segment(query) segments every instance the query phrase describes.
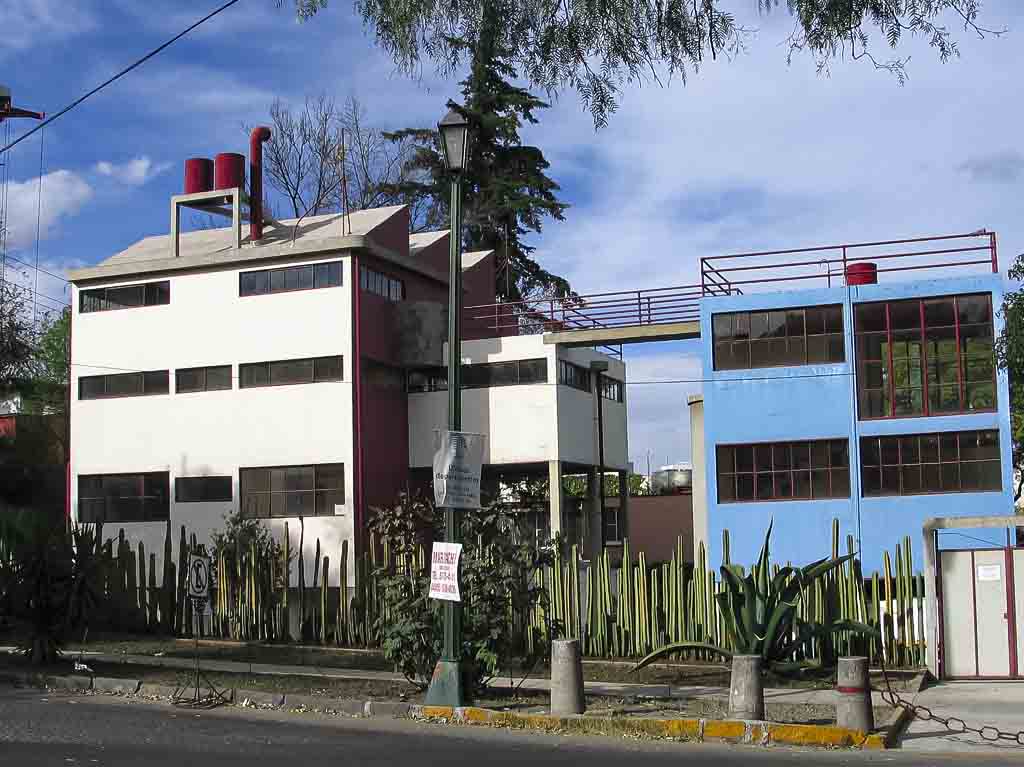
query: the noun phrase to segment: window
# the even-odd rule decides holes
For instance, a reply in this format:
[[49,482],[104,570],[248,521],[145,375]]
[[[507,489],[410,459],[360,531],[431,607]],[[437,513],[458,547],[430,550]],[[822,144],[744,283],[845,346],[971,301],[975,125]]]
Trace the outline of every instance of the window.
[[559,384],[566,385],[585,392],[591,392],[590,374],[589,370],[566,360],[558,359],[558,366]]
[[335,506],[345,503],[343,463],[314,465],[261,468],[244,468],[240,470],[241,510],[244,517],[254,518],[317,516],[333,515]]
[[438,367],[409,371],[407,378],[407,392],[428,392],[447,391],[447,369]]
[[766,367],[840,363],[845,360],[843,333],[842,305],[827,305],[816,307],[713,314],[714,370],[754,369]]
[[78,497],[79,523],[164,521],[169,519],[169,476],[167,472],[90,475],[80,475]]
[[196,392],[232,389],[232,379],[231,375],[232,369],[230,365],[181,369],[176,370],[176,393]]
[[80,312],[85,313],[170,304],[169,280],[125,286],[110,287],[82,290],[80,294]]
[[360,286],[362,290],[395,302],[403,300],[405,296],[404,282],[388,276],[380,272],[364,267],[360,267]]
[[340,261],[330,262],[240,273],[239,293],[241,297],[342,286],[342,265]]
[[302,384],[342,380],[342,356],[329,356],[325,357],[241,364],[239,368],[240,388],[247,388],[293,384]]
[[998,430],[986,430],[861,438],[862,485],[864,497],[939,493],[997,491],[1002,489],[999,437]]
[[169,375],[167,370],[90,376],[79,377],[79,400],[165,394],[169,393]]
[[547,362],[545,358],[463,365],[461,369],[463,389],[547,383]]
[[994,339],[990,294],[982,294],[862,304],[855,306],[855,326],[859,417],[863,419],[952,414],[994,410],[996,406]]
[[179,477],[175,479],[175,500],[179,503],[204,502],[229,502],[233,499],[232,476],[203,476],[201,477]]
[[617,402],[623,402],[623,383],[615,379],[600,373],[598,378],[601,396],[607,399]]
[[801,500],[831,498],[848,498],[850,494],[848,443],[846,439],[719,446],[716,451],[718,479],[718,503],[778,500]]

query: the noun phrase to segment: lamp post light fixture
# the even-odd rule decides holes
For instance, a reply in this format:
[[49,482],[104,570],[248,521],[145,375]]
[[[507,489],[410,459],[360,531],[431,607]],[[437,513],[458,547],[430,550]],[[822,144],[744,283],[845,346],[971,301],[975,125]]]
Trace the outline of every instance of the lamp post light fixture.
[[[438,124],[444,163],[451,176],[448,333],[448,426],[450,431],[461,431],[461,330],[462,296],[461,242],[462,212],[462,175],[468,163],[470,144],[469,121],[453,108]],[[427,692],[426,701],[427,705],[462,706],[465,702],[462,656],[461,603],[445,601],[443,607],[444,642],[442,655],[435,669]],[[445,542],[461,542],[461,527],[458,510],[447,506],[444,510],[445,524]]]

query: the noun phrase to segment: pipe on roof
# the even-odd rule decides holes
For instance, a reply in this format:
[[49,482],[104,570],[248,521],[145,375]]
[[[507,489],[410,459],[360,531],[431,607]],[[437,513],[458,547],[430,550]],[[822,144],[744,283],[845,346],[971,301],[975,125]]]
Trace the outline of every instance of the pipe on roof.
[[251,131],[250,142],[250,241],[254,242],[263,238],[262,182],[262,144],[271,138],[271,131],[269,127],[259,126]]

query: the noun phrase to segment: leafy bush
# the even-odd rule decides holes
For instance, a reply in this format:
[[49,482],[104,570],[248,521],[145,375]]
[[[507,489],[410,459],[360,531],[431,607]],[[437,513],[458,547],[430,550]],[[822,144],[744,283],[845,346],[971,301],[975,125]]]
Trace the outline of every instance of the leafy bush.
[[[530,663],[537,655],[546,656],[546,647],[537,642],[533,657],[526,657],[525,627],[515,623],[515,616],[527,615],[531,608],[545,604],[548,595],[537,577],[538,569],[550,561],[551,547],[538,548],[518,533],[514,516],[499,504],[462,514],[463,551],[460,563],[460,590],[463,604],[462,657],[472,688],[480,688],[501,669],[511,667],[515,662]],[[428,499],[403,495],[394,506],[375,509],[370,526],[385,548],[386,555],[375,573],[377,588],[382,589],[387,611],[378,618],[376,626],[386,658],[414,684],[425,689],[442,651],[441,601],[429,599],[429,545],[441,537],[440,516]]]

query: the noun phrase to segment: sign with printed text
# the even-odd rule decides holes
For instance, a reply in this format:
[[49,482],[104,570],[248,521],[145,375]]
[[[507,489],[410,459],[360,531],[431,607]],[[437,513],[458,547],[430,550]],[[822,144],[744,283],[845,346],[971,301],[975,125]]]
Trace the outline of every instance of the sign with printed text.
[[433,464],[433,486],[436,506],[459,509],[479,509],[481,505],[480,500],[480,488],[485,435],[464,432],[442,431],[439,450],[435,453]]
[[1001,581],[1001,567],[997,564],[993,565],[978,565],[976,569],[977,573],[977,580],[980,582],[986,582]]
[[209,595],[210,577],[210,562],[208,558],[194,554],[190,555],[188,569],[188,582],[189,596],[194,599],[207,599]]
[[431,557],[431,578],[429,596],[431,598],[457,602],[461,601],[458,579],[458,567],[462,549],[462,543],[434,542]]

